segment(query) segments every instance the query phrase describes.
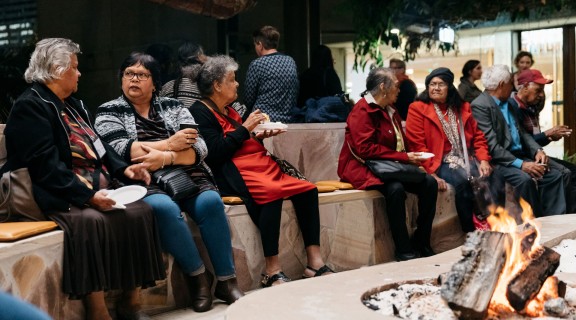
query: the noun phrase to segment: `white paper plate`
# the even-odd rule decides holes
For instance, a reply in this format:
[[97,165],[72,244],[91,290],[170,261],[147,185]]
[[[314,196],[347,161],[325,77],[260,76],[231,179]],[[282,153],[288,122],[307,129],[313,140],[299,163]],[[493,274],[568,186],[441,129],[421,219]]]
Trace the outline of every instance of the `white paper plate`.
[[431,158],[435,156],[433,153],[427,152],[421,152],[420,158],[423,159],[427,159]]
[[130,185],[113,190],[109,190],[107,197],[117,202],[114,208],[125,209],[125,205],[136,201],[144,197],[148,190],[144,187],[136,185]]
[[289,127],[287,125],[280,122],[268,122],[266,123],[260,124],[255,127],[253,131],[254,132],[261,132],[267,130],[285,130]]

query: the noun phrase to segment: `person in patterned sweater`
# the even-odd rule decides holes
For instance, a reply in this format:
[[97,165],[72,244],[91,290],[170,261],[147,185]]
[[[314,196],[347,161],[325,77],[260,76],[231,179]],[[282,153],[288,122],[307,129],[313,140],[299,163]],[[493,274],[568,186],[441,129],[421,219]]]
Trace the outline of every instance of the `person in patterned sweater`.
[[247,110],[244,116],[248,115],[254,110],[258,109],[270,116],[270,120],[275,122],[279,121],[285,123],[290,122],[291,118],[291,109],[296,106],[299,88],[299,84],[297,70],[295,62],[291,57],[277,51],[280,35],[277,29],[271,26],[264,26],[253,33],[254,45],[258,58],[251,62],[246,75],[244,100]]

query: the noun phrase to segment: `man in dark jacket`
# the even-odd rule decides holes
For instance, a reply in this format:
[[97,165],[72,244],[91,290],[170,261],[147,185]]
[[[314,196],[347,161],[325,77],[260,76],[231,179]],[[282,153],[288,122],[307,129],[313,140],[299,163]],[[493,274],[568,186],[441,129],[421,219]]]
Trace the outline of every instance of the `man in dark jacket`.
[[414,101],[417,94],[417,89],[415,83],[411,80],[410,80],[406,74],[406,63],[399,59],[391,59],[389,63],[389,67],[393,70],[398,81],[398,86],[400,91],[397,98],[396,102],[394,104],[399,113],[399,114],[403,121],[405,121],[408,113],[408,109],[410,104]]
[[513,87],[512,76],[507,66],[501,65],[494,65],[486,70],[482,76],[482,81],[486,90],[476,99],[472,101],[472,111],[479,127],[485,134],[495,169],[506,181],[513,186],[517,197],[521,197],[531,205],[534,215],[538,217],[547,215],[564,214],[566,210],[564,187],[561,172],[554,168],[548,166],[548,158],[541,146],[521,126],[515,110],[508,101]]
[[[540,71],[533,69],[529,69],[521,72],[517,77],[518,87],[518,92],[513,94],[509,101],[518,111],[518,117],[522,126],[534,139],[540,146],[544,147],[553,141],[557,141],[562,138],[569,137],[572,131],[567,125],[558,125],[545,131],[540,130],[539,118],[539,114],[542,110],[545,98],[544,89],[544,85],[552,83],[554,81],[545,78]],[[576,195],[576,166],[569,162],[563,160],[550,157],[549,164],[559,170],[563,174],[566,191],[567,212],[576,212]]]

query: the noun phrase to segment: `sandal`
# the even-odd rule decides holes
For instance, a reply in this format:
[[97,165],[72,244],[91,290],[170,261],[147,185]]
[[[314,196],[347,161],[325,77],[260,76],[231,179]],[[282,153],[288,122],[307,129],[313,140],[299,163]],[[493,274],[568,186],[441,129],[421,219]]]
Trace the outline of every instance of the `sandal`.
[[285,275],[282,271],[279,272],[273,275],[262,274],[263,278],[261,281],[261,285],[263,288],[270,287],[271,287],[274,282],[279,281],[286,282],[290,282],[291,280],[290,278]]
[[329,272],[332,273],[336,273],[331,268],[326,265],[325,265],[317,269],[315,269],[309,266],[306,266],[306,269],[310,270],[314,272],[314,274],[312,277],[308,276],[305,274],[303,274],[302,278],[309,278],[321,276]]

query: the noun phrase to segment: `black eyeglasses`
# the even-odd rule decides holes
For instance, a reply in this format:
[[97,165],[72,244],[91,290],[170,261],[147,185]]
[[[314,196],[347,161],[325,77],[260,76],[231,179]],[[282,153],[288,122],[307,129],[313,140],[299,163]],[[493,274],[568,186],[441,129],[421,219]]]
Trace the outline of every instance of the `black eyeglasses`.
[[130,71],[126,71],[123,73],[123,77],[128,80],[131,80],[136,76],[138,80],[144,81],[149,79],[151,76],[151,74],[147,73],[137,73]]

